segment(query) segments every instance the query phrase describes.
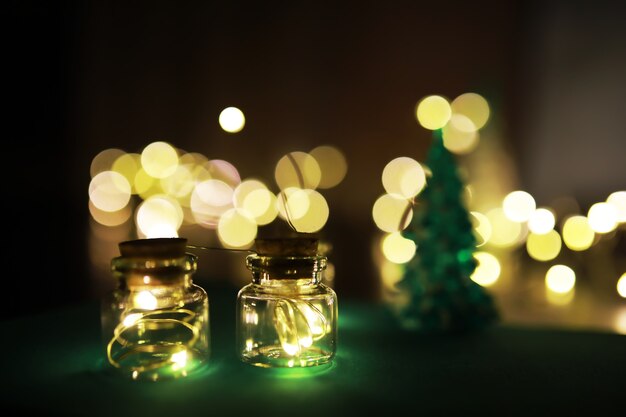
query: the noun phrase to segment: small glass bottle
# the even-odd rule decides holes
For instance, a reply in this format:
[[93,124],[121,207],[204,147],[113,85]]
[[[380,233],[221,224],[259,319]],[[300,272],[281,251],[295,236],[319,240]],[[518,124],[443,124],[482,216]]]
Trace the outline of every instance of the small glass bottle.
[[186,239],[176,238],[142,239],[119,243],[121,255],[111,260],[112,273],[118,280],[118,287],[103,299],[101,312],[103,336],[107,360],[115,368],[133,379],[161,380],[186,376],[209,358],[208,296],[204,290],[192,282],[192,275],[197,269],[197,256],[185,252]]
[[237,350],[242,361],[259,367],[305,367],[324,364],[332,360],[336,352],[337,330],[337,296],[332,289],[321,283],[322,275],[327,263],[327,257],[314,254],[288,253],[254,254],[247,256],[246,265],[252,273],[252,283],[241,289],[237,299]]

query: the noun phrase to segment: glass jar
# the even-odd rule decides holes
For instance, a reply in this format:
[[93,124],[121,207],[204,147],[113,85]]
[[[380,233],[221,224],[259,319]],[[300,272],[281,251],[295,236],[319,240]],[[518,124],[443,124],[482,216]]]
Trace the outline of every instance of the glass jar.
[[204,290],[192,282],[192,275],[197,269],[197,256],[185,252],[186,239],[147,239],[123,242],[119,245],[122,255],[111,260],[112,273],[118,280],[118,287],[102,300],[102,328],[107,360],[115,368],[133,379],[161,380],[186,376],[209,358],[208,296]]
[[324,256],[268,256],[253,254],[246,257],[246,265],[252,273],[252,283],[241,289],[237,299],[237,350],[242,361],[253,365],[263,367],[305,367],[324,364],[332,360],[336,352],[337,330],[337,296],[332,289],[321,283],[322,274],[328,259]]

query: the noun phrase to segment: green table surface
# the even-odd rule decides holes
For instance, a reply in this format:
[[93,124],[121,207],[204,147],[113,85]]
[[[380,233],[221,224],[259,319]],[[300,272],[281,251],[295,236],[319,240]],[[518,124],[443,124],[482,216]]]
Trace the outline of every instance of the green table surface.
[[2,384],[0,410],[9,411],[8,415],[109,416],[195,416],[262,415],[285,416],[373,415],[408,410],[408,415],[578,415],[583,410],[598,412],[618,404],[624,411],[626,372],[626,336],[604,333],[497,325],[479,333],[461,336],[426,336],[400,330],[385,306],[339,298],[339,349],[333,365],[299,370],[278,370],[257,368],[237,361],[234,346],[235,290],[209,290],[212,342],[211,364],[195,375],[172,381],[146,382],[126,380],[110,372],[104,360],[100,337],[99,306],[93,302],[46,313],[0,322],[2,338]]

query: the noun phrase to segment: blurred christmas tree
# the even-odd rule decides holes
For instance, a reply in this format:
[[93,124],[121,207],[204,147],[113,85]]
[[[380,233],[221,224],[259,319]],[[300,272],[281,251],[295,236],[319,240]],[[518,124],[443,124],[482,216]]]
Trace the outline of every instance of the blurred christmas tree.
[[458,174],[456,161],[443,144],[440,130],[435,130],[426,163],[432,174],[414,208],[413,218],[409,226],[404,230],[403,235],[417,243],[417,254],[407,265],[399,285],[408,292],[409,302],[400,312],[402,325],[425,332],[462,332],[480,328],[496,320],[498,315],[492,299],[485,289],[469,279],[477,264],[473,256],[476,243],[468,213],[462,201],[464,186]]

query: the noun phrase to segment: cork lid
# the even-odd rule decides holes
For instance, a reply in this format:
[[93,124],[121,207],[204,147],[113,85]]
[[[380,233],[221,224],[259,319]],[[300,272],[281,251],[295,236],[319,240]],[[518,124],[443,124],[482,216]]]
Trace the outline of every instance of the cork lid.
[[294,237],[279,238],[275,237],[271,238],[257,238],[255,241],[255,245],[257,254],[263,256],[314,256],[318,254],[318,245],[319,241],[317,238],[304,236],[300,236]]
[[186,250],[187,239],[183,238],[154,238],[150,239],[140,239],[125,241],[118,244],[120,253],[123,257],[144,258],[179,258],[185,256]]

